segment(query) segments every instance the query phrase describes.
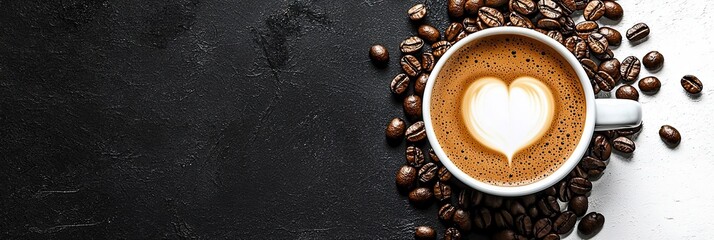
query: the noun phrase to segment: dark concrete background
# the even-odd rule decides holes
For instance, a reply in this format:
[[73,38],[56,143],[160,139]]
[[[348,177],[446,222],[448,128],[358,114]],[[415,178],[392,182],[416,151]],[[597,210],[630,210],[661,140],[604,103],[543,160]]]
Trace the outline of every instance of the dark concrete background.
[[[359,238],[410,238],[415,225],[428,224],[444,229],[437,221],[435,207],[416,211],[396,189],[393,176],[403,160],[404,144],[391,148],[384,140],[384,126],[391,117],[402,116],[400,104],[388,91],[388,83],[397,72],[398,43],[416,30],[406,17],[406,11],[415,1],[366,0],[362,1],[164,0],[160,1],[36,0],[0,0],[0,239],[196,239],[251,238],[268,239]],[[366,57],[369,46],[380,42],[392,50],[392,67],[376,70]],[[430,21],[442,30],[447,21],[443,1],[426,1],[431,8]]]

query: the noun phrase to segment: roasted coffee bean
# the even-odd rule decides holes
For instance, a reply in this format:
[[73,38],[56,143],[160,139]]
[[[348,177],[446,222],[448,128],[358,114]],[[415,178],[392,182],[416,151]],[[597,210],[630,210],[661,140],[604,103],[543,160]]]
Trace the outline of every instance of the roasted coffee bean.
[[537,204],[539,212],[545,216],[550,217],[555,217],[559,212],[560,214],[560,208],[558,204],[557,199],[553,196],[548,196],[543,198],[537,203]]
[[563,202],[565,202],[569,201],[572,196],[572,194],[569,189],[569,187],[567,183],[567,181],[563,180],[565,181],[562,181],[557,184],[558,188],[558,199]]
[[591,191],[592,187],[592,184],[588,179],[576,177],[577,178],[571,178],[569,181],[569,185],[570,189],[573,194],[584,195]]
[[589,0],[573,0],[576,6],[576,10],[584,10],[586,7]]
[[466,0],[466,2],[464,6],[465,10],[465,12],[471,15],[475,15],[478,13],[478,9],[486,5],[484,0]]
[[586,156],[581,160],[580,165],[584,170],[588,172],[588,176],[598,176],[602,174],[606,168],[606,166],[605,162],[594,157],[588,156]]
[[481,21],[490,27],[494,27],[503,26],[505,22],[503,14],[496,9],[488,7],[481,7],[478,12],[478,16]]
[[439,41],[433,44],[432,43],[432,47],[433,55],[438,58],[442,56],[445,52],[446,53],[451,46],[451,43],[447,41]]
[[575,55],[577,59],[582,59],[591,57],[590,56],[589,52],[589,48],[586,42],[581,39],[581,41],[575,43],[574,50],[573,54]]
[[451,198],[452,191],[451,186],[447,183],[439,181],[437,181],[434,186],[433,189],[433,193],[436,200],[443,202],[448,202]]
[[427,163],[419,169],[418,173],[419,181],[426,183],[430,182],[435,179],[438,173],[438,168],[439,168],[435,163],[431,162],[430,162],[428,163]]
[[417,169],[408,165],[403,165],[398,171],[396,175],[396,183],[399,188],[405,190],[410,189],[413,185],[417,177]]
[[442,181],[447,182],[451,180],[452,176],[452,175],[448,169],[445,167],[443,166],[439,168],[438,174],[439,180]]
[[575,24],[571,17],[567,16],[564,16],[558,19],[558,20],[561,26],[561,32],[565,35],[571,35],[575,30]]
[[602,1],[598,0],[591,0],[586,6],[584,10],[583,15],[586,20],[593,21],[599,20],[605,13],[605,5]]
[[535,222],[533,231],[534,235],[538,238],[542,238],[551,232],[552,228],[552,223],[550,219],[546,218],[541,218]]
[[639,97],[639,93],[635,88],[630,85],[622,85],[617,89],[616,94],[616,98],[621,99],[628,99],[636,101],[638,101]]
[[473,222],[473,226],[477,229],[481,229],[481,230],[489,228],[492,224],[492,216],[490,210],[487,208],[478,208],[474,213]]
[[597,33],[594,33],[590,34],[587,40],[589,46],[591,51],[592,52],[596,54],[601,54],[605,52],[608,48],[609,44],[607,40],[602,34]]
[[563,45],[572,53],[575,53],[575,47],[578,42],[582,42],[582,39],[577,36],[573,36],[566,38]]
[[560,32],[555,30],[550,30],[552,31],[548,31],[548,33],[546,35],[560,43],[563,44],[563,36]]
[[568,203],[568,210],[573,212],[577,216],[582,216],[587,212],[588,208],[588,200],[587,196],[581,195],[577,195],[579,196],[574,196]]
[[651,94],[658,92],[661,87],[661,83],[659,79],[653,76],[649,76],[640,80],[638,83],[640,90],[646,93]]
[[511,214],[506,210],[505,209],[495,210],[494,214],[493,219],[494,217],[494,223],[497,228],[511,228],[513,225],[513,218]]
[[523,15],[529,15],[533,13],[537,10],[537,6],[535,1],[533,0],[510,0],[509,3],[509,10],[512,12],[516,12]]
[[457,37],[460,33],[464,31],[463,25],[460,23],[456,22],[452,22],[446,29],[444,32],[444,36],[447,41],[455,41]]
[[461,31],[452,42],[452,44],[457,42],[463,39],[468,35],[465,31]]
[[603,71],[607,73],[617,82],[621,79],[620,66],[621,68],[620,61],[614,58],[604,61],[602,61],[598,67],[599,71]]
[[400,95],[404,93],[407,89],[410,81],[409,77],[405,74],[401,73],[394,77],[390,85],[390,91],[395,94]]
[[392,139],[399,139],[404,135],[406,127],[406,125],[405,121],[400,118],[394,117],[396,118],[391,119],[389,123],[386,127],[385,132],[386,137]]
[[412,118],[420,117],[422,113],[422,102],[420,97],[416,95],[410,95],[404,99],[403,102],[403,108],[406,115]]
[[482,203],[484,195],[485,194],[481,192],[476,190],[473,190],[471,193],[471,207],[478,206]]
[[614,130],[609,130],[605,131],[597,131],[596,134],[599,134],[605,136],[608,140],[613,139],[616,137],[617,132]]
[[601,90],[609,92],[613,89],[616,83],[614,79],[607,73],[603,71],[598,71],[595,77],[597,83]]
[[433,196],[432,192],[430,188],[423,187],[419,187],[411,191],[408,196],[409,201],[413,204],[419,206],[424,206],[430,202]]
[[369,55],[371,60],[372,60],[375,65],[381,66],[385,64],[389,61],[389,54],[387,48],[381,45],[374,45],[370,47]]
[[[599,134],[597,134],[593,137],[592,141],[592,145],[591,150],[592,155],[601,160],[606,160],[610,158],[612,147],[610,143],[608,138],[603,135]],[[583,169],[588,171],[591,170],[586,168],[586,169]]]
[[462,209],[457,209],[454,213],[453,218],[452,216],[452,221],[457,227],[465,232],[469,232],[471,229],[472,225],[472,221],[470,216],[468,212]]
[[617,135],[624,136],[631,136],[641,131],[642,129],[642,123],[639,124],[641,125],[637,125],[637,127],[623,129],[617,130]]
[[552,233],[548,234],[541,239],[543,240],[561,240],[560,235],[559,235],[555,233]]
[[564,11],[569,13],[567,15],[573,14],[572,13],[577,10],[578,10],[577,7],[578,7],[575,0],[560,0],[559,2]]
[[664,58],[662,54],[657,51],[652,51],[648,53],[643,57],[642,63],[645,67],[647,69],[651,71],[655,71],[661,69],[661,66],[662,68],[664,62]]
[[553,221],[553,229],[556,233],[560,234],[564,234],[570,232],[574,227],[576,222],[577,216],[571,211],[567,211],[562,213]]
[[544,35],[548,34],[547,33],[547,31],[543,29],[536,28],[535,30],[534,28],[535,31],[540,33]]
[[517,234],[512,230],[507,229],[505,230],[504,230],[497,232],[493,235],[491,237],[492,240],[527,240],[527,238],[520,236]]
[[419,27],[417,32],[419,37],[424,40],[431,43],[438,41],[439,41],[440,37],[440,33],[438,29],[434,28],[433,26],[424,24]]
[[662,141],[671,146],[678,146],[681,141],[681,136],[678,130],[673,127],[669,125],[664,125],[660,128],[659,133],[659,135],[662,140]]
[[607,18],[614,20],[618,20],[622,18],[624,12],[622,7],[621,6],[621,5],[614,1],[605,0],[604,3],[605,7],[605,11],[604,16]]
[[590,59],[588,58],[584,58],[580,60],[580,62],[588,77],[593,78],[597,72],[598,71],[598,67],[596,63]]
[[640,60],[633,56],[627,56],[622,62],[620,68],[620,72],[623,81],[630,82],[636,81],[639,75],[641,66]]
[[514,227],[516,231],[520,234],[527,236],[531,236],[533,232],[533,227],[532,222],[530,217],[526,215],[520,215],[518,216],[517,216],[514,223]]
[[513,25],[514,26],[532,29],[535,28],[535,27],[531,21],[531,20],[526,17],[515,12],[511,12],[509,16],[510,21]]
[[531,195],[528,195],[520,197],[520,200],[522,204],[526,207],[531,206],[536,203],[537,199],[535,195],[533,194],[529,194]]
[[556,19],[562,16],[563,16],[563,10],[560,5],[559,3],[554,0],[539,0],[538,3],[538,8],[541,14],[546,17]]
[[415,146],[411,145],[406,148],[405,153],[406,159],[408,164],[416,168],[420,167],[425,163],[425,159],[423,153],[421,149]]
[[434,56],[431,52],[427,52],[422,54],[422,63],[421,61],[422,69],[423,71],[429,73],[433,70],[434,67],[436,62]]
[[578,177],[583,178],[587,178],[589,177],[586,171],[582,169],[583,168],[578,165],[576,165],[576,167],[568,174],[569,178],[574,178]]
[[550,30],[556,30],[561,28],[560,22],[559,21],[555,19],[543,18],[544,19],[540,19],[537,23],[537,27],[540,28]]
[[593,54],[598,60],[603,61],[609,60],[614,58],[614,53],[611,49],[607,48],[605,51],[605,52],[598,54]]
[[470,208],[471,198],[471,193],[470,191],[466,189],[462,189],[457,196],[456,202],[458,207],[464,209],[468,209]]
[[408,10],[407,14],[412,21],[419,21],[423,19],[426,16],[427,12],[427,7],[423,4],[416,4]]
[[645,38],[649,35],[650,31],[649,27],[645,24],[643,23],[639,23],[634,25],[634,26],[627,30],[626,35],[627,39],[631,41],[637,41],[641,40]]
[[635,144],[633,141],[626,137],[622,136],[619,137],[614,139],[613,142],[613,148],[617,150],[624,153],[632,153],[636,148]]
[[528,208],[527,211],[527,215],[532,218],[534,219],[540,215],[540,213],[537,207],[535,205],[533,206]]
[[424,91],[430,75],[428,74],[430,73],[423,73],[419,75],[415,81],[414,89],[416,94],[421,95],[422,95]]
[[598,29],[598,33],[602,34],[607,40],[610,46],[618,46],[621,44],[622,38],[620,32],[612,28],[608,27],[603,27]]
[[605,219],[603,215],[599,213],[593,212],[591,212],[584,216],[580,221],[578,225],[578,231],[584,235],[591,235],[596,232],[600,230],[603,227]]
[[443,240],[461,240],[462,238],[461,232],[457,229],[453,227],[452,227],[445,229],[445,232]]
[[693,75],[686,75],[680,80],[681,85],[688,93],[693,94],[698,94],[702,91],[703,87],[703,85],[699,78]]
[[429,226],[417,226],[415,230],[415,240],[435,240],[436,238],[436,234],[435,229]]
[[541,192],[547,196],[556,196],[557,194],[557,188],[556,190],[555,186],[550,186],[552,187],[548,187]]
[[451,204],[447,202],[439,208],[438,215],[439,219],[445,222],[451,222],[451,221],[456,210],[456,208]]
[[402,41],[400,45],[400,49],[403,53],[408,54],[414,53],[417,52],[423,48],[424,42],[422,39],[417,36],[412,36]]
[[432,162],[439,163],[440,161],[438,157],[432,148],[430,148],[429,151],[429,156]]
[[426,137],[426,133],[424,123],[423,121],[419,121],[414,123],[406,129],[405,136],[408,142],[417,142],[422,140]]
[[508,0],[485,0],[485,4],[486,6],[495,8],[503,6],[507,4],[508,2]]
[[502,197],[488,194],[484,194],[484,195],[482,203],[484,206],[492,208],[497,208],[501,207],[503,202],[503,198]]
[[468,33],[472,33],[476,32],[480,30],[478,23],[479,19],[474,17],[466,17],[462,22],[463,27],[465,32]]
[[575,29],[577,33],[582,36],[581,37],[581,38],[585,38],[583,36],[588,37],[586,36],[597,31],[599,27],[599,25],[594,21],[584,21],[575,25]]
[[518,201],[514,201],[516,200],[510,202],[509,206],[510,205],[508,209],[512,216],[516,216],[526,214],[526,211],[524,206]]
[[419,75],[421,72],[421,64],[417,58],[412,55],[406,55],[401,58],[400,64],[403,70],[407,75],[411,77],[415,77]]
[[464,16],[465,6],[466,0],[448,0],[447,5],[447,10],[448,14],[451,18],[458,19],[462,18]]

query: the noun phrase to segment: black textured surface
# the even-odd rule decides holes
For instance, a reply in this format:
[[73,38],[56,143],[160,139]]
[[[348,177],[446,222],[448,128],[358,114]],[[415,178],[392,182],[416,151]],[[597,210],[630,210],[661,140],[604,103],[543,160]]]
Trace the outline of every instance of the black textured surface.
[[[403,158],[404,143],[396,148],[386,145],[383,129],[389,118],[402,115],[400,104],[388,91],[388,83],[398,71],[398,42],[415,32],[405,13],[414,1],[306,1],[220,0],[146,1],[42,0],[0,1],[0,187],[0,239],[10,239],[265,238],[278,239],[347,238],[410,238],[415,225],[429,224],[443,229],[436,219],[436,209],[414,210],[395,188],[394,175]],[[390,68],[374,69],[366,54],[373,43],[383,43],[392,52]],[[432,8],[431,19],[441,30],[447,22],[444,7]],[[427,1],[427,5],[444,5],[444,1]]]

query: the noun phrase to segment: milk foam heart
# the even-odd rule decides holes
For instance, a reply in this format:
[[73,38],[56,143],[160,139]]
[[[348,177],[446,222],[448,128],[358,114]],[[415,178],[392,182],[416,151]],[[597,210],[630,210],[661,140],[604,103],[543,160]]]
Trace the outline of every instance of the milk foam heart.
[[518,151],[527,147],[534,143],[547,132],[552,122],[555,106],[555,100],[547,85],[532,77],[524,76],[516,79],[508,85],[501,79],[493,77],[484,77],[472,82],[465,92],[462,99],[462,113],[467,127],[472,136],[482,144],[507,156],[510,165],[513,157]]

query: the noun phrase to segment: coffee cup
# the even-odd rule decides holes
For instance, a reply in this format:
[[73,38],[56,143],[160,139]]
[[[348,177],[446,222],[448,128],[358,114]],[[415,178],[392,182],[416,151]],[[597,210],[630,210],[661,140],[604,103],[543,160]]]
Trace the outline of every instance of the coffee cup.
[[[470,187],[486,193],[501,196],[521,196],[538,192],[557,183],[565,177],[574,169],[586,152],[594,132],[635,127],[641,123],[642,113],[641,106],[637,101],[618,99],[596,99],[590,79],[578,60],[567,48],[549,37],[533,30],[515,27],[497,27],[483,30],[472,34],[456,43],[439,59],[430,76],[423,95],[423,114],[427,137],[435,153],[446,168],[459,180]],[[449,61],[456,53],[461,60],[464,50],[475,48],[474,43],[500,36],[515,36],[536,43],[545,48],[542,54],[552,53],[554,59],[562,59],[556,61],[573,73],[573,79],[564,79],[581,88],[582,96],[576,96],[584,101],[557,104],[558,98],[569,99],[573,96],[557,96],[550,100],[551,96],[559,95],[550,92],[547,87],[539,87],[538,79],[523,77],[510,82],[511,86],[505,86],[498,78],[484,77],[474,81],[464,91],[476,91],[474,99],[465,99],[458,109],[464,114],[464,123],[478,143],[501,154],[508,161],[498,166],[515,166],[510,162],[519,149],[531,149],[531,153],[539,146],[520,146],[521,142],[516,141],[521,135],[533,138],[533,136],[548,136],[554,139],[561,136],[553,136],[553,131],[546,128],[559,125],[548,121],[560,121],[550,116],[556,112],[576,108],[583,109],[581,113],[573,114],[580,117],[576,125],[578,134],[571,143],[547,141],[543,143],[536,140],[528,141],[551,147],[556,144],[565,144],[557,149],[569,149],[567,154],[563,154],[562,161],[552,165],[552,170],[543,176],[524,184],[496,184],[478,179],[472,175],[481,174],[470,168],[468,172],[462,169],[466,160],[459,158],[459,165],[454,161],[456,156],[449,156],[439,140],[445,141],[450,137],[436,131],[447,122],[442,119],[435,120],[436,115],[444,114],[442,109],[437,113],[432,113],[432,104],[443,104],[444,99],[435,99],[434,92],[440,78],[443,69],[450,69],[448,74],[459,74],[460,71],[454,71],[453,61]],[[525,134],[514,132],[523,126],[531,124],[540,130]],[[482,169],[478,171],[496,174],[503,169]],[[482,52],[479,59],[504,58],[512,56],[484,56]],[[519,153],[520,162],[535,158]],[[490,71],[504,71],[492,64],[486,69]],[[467,144],[473,141],[458,143],[465,149],[471,148]],[[489,129],[494,124],[504,127],[500,130]],[[476,64],[480,64],[478,59],[465,57]],[[513,59],[520,59],[517,52],[513,50]],[[516,96],[518,91],[524,96],[519,100]],[[513,123],[513,126],[503,125],[503,121]],[[547,151],[537,157],[549,156]],[[509,134],[500,134],[499,131],[509,131]],[[499,145],[499,139],[504,140],[505,144]],[[527,101],[523,104],[518,104],[514,101]],[[471,93],[459,93],[464,96]],[[509,135],[503,139],[500,135]],[[498,161],[490,158],[486,161]],[[526,59],[530,65],[531,59]],[[463,110],[467,108],[474,110]]]

